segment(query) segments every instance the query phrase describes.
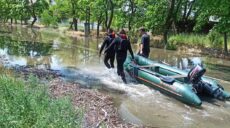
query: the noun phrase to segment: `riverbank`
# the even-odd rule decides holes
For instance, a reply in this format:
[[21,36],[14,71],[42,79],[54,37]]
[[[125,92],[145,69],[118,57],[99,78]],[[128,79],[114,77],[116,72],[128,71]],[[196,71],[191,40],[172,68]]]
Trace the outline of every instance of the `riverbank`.
[[[229,60],[230,58],[230,54],[226,55],[223,49],[224,45],[223,44],[223,37],[220,37],[220,35],[211,34],[207,35],[186,34],[185,34],[179,34],[175,35],[171,35],[168,40],[168,44],[166,48],[169,50],[173,50],[187,54],[190,54],[199,56],[203,55],[212,57],[225,59]],[[151,37],[151,47],[164,49],[163,48],[165,47],[163,41],[163,36],[159,35],[157,36],[155,36]],[[228,48],[230,48],[230,42],[228,42]]]
[[223,50],[211,48],[207,48],[203,47],[201,48],[197,46],[182,45],[176,50],[179,52],[185,53],[186,54],[190,54],[198,56],[203,56],[203,55],[212,57],[219,58],[223,59],[230,60],[230,54],[226,55]]
[[83,123],[82,126],[85,127],[101,127],[99,126],[113,128],[117,127],[122,128],[140,127],[142,126],[133,125],[135,124],[126,123],[122,120],[120,118],[117,111],[117,108],[114,107],[113,99],[108,95],[103,94],[97,91],[98,90],[93,90],[81,88],[79,84],[73,83],[64,82],[61,78],[57,78],[53,80],[52,80],[49,85],[49,89],[51,93],[53,98],[59,98],[65,96],[70,96],[72,104],[77,108],[83,108],[85,111],[83,119]]
[[[67,36],[77,38],[84,38],[85,36],[84,30],[82,29],[80,29],[77,31],[69,29],[69,27],[68,26],[54,27],[56,28],[51,27],[47,27],[41,24],[35,23],[33,27],[32,28],[42,32],[45,31],[46,33],[48,29],[51,32],[56,33],[65,34],[65,36]],[[28,25],[15,24],[11,24],[7,23],[3,24],[0,23],[0,26],[7,26],[10,28],[7,30],[2,32],[5,33],[10,33],[11,29],[10,27],[16,27],[31,28],[31,27],[28,23]],[[90,35],[86,36],[88,37],[97,38],[103,38],[105,36],[106,32],[104,32],[100,31],[99,33],[99,37],[97,37],[96,30],[94,29],[95,30],[91,30]]]
[[[0,118],[0,126],[21,126],[26,127],[39,126],[45,121],[44,126],[55,126],[60,125],[64,127],[68,126],[73,127],[82,127],[86,128],[91,127],[97,128],[101,127],[122,128],[135,128],[144,127],[135,124],[127,123],[119,117],[118,111],[114,104],[113,99],[111,96],[102,93],[97,90],[91,89],[82,88],[79,83],[75,83],[67,82],[62,79],[62,75],[57,71],[52,70],[48,69],[39,68],[35,68],[27,66],[19,66],[17,67],[8,67],[7,72],[10,72],[12,73],[4,75],[6,72],[2,71],[2,75],[0,76],[1,86],[1,97],[5,104],[10,105],[13,110],[7,110],[10,111],[16,111],[16,109],[21,109],[20,106],[24,107],[23,111],[31,113],[38,113],[36,119],[32,119],[32,117],[27,118],[26,116],[30,116],[30,115],[21,113],[7,114],[7,111],[1,109],[1,114],[3,114],[5,118],[15,117],[16,123],[12,123],[12,120],[6,120],[2,121]],[[45,113],[50,113],[50,117],[49,115],[50,120],[60,120],[57,122],[46,122],[46,119],[42,120],[39,120],[40,116],[44,116]],[[16,97],[18,97],[13,100],[17,103],[14,104],[7,100],[6,95]],[[25,123],[21,124],[17,123],[17,121],[21,122],[22,118],[16,118],[17,115],[23,118],[23,121],[32,120],[29,124]],[[1,57],[0,64],[6,64],[7,60],[5,57]],[[53,106],[55,110],[51,108],[45,108],[42,106],[46,105],[50,106],[54,101],[55,103]],[[34,108],[39,108],[39,111],[36,109],[32,109],[25,107],[26,104]],[[27,95],[30,100],[21,102]],[[57,117],[52,117],[52,112],[55,112]],[[39,113],[41,111],[51,111],[41,114]],[[61,117],[64,116],[60,113],[65,113],[65,119]],[[17,88],[17,85],[20,85],[20,88]],[[42,99],[38,100],[41,95]],[[68,125],[68,120],[71,121]],[[6,91],[10,89],[9,93]],[[55,106],[56,102],[57,102],[57,106]],[[1,106],[2,109],[5,106]],[[40,124],[38,126],[36,122]],[[61,125],[59,121],[62,123]]]
[[[54,117],[50,115],[49,120],[57,119],[62,123],[71,118],[71,126],[65,123],[61,125],[65,127],[68,126],[73,127],[75,123],[77,127],[85,127],[83,128],[93,127],[97,128],[102,127],[110,127],[129,128],[142,127],[130,123],[126,123],[120,118],[116,108],[114,106],[113,99],[108,95],[103,94],[96,90],[81,88],[79,84],[66,82],[59,77],[54,78],[49,80],[48,84],[42,85],[39,84],[39,79],[32,76],[41,76],[41,71],[34,69],[24,69],[20,72],[27,71],[23,74],[31,73],[29,79],[28,76],[26,81],[12,77],[8,76],[0,76],[1,86],[1,94],[13,95],[13,97],[17,96],[14,100],[16,104],[10,103],[3,98],[1,98],[7,105],[11,104],[14,106],[10,107],[15,109],[7,111],[16,111],[17,107],[21,111],[19,107],[24,105],[23,111],[28,111],[31,113],[36,113],[40,114],[36,108],[31,110],[25,106],[26,104],[20,102],[24,96],[28,96],[30,100],[26,101],[31,107],[35,107],[42,111],[48,111],[48,108],[44,108],[41,106],[48,104],[48,101],[56,102],[62,102],[61,103],[56,106],[54,104],[53,107],[60,107],[64,109],[55,110],[58,116],[64,116],[60,114],[65,112],[65,119],[61,117]],[[13,123],[9,120],[0,121],[1,125],[0,126],[21,126],[25,127],[30,126],[39,126],[35,124],[36,122],[41,124],[40,120],[37,120],[38,116],[37,118],[32,120],[32,116],[31,118],[30,124],[24,123],[23,124]],[[1,113],[7,118],[14,116],[22,116],[23,120],[27,120],[26,116],[31,116],[29,115],[22,115],[22,113],[15,113],[15,115],[11,115],[1,109]],[[14,85],[17,86],[16,83],[20,83],[20,88],[15,90],[16,92],[10,88],[12,94],[8,94],[4,88]],[[57,76],[51,72],[43,70],[43,77],[50,76]],[[60,123],[57,122],[48,122],[44,125],[45,127],[49,125],[56,126]],[[48,95],[41,95],[44,97],[38,102],[39,95],[46,92],[48,88]],[[21,92],[25,92],[21,98],[17,95],[21,95]],[[71,105],[66,106],[69,101],[71,101]],[[67,110],[74,106],[74,110]],[[22,119],[15,119],[16,122]]]
[[0,127],[5,127],[3,128],[10,127],[81,127],[81,121],[83,118],[83,114],[84,110],[81,108],[76,109],[72,106],[70,101],[68,97],[64,97],[57,99],[51,98],[47,86],[39,82],[39,80],[32,76],[26,81],[7,75],[6,75],[1,72],[0,79],[0,97],[1,101],[0,108]]
[[[218,58],[221,58],[229,60],[230,58],[230,54],[228,55],[225,54],[222,47],[223,47],[223,39],[219,37],[220,38],[216,39],[209,35],[205,35],[181,34],[177,34],[179,35],[174,35],[170,36],[169,41],[169,43],[167,49],[170,50],[176,50],[179,52],[183,52],[187,54],[202,55],[210,56]],[[39,24],[35,24],[33,28],[47,35],[56,37],[58,35],[62,35],[60,36],[65,37],[66,36],[80,39],[85,37],[83,30],[78,31],[70,30],[66,27],[60,27],[56,28],[46,27],[42,25]],[[151,37],[151,41],[150,46],[154,48],[158,48],[162,49],[164,48],[163,37],[162,35],[158,35],[152,36],[150,33]],[[29,28],[31,26],[27,25],[13,24],[11,25],[14,27],[25,27]],[[96,32],[97,31],[93,30],[90,35],[91,38],[96,39]],[[103,38],[105,34],[105,32],[100,32],[99,39]],[[3,31],[6,33],[10,33],[10,29]],[[210,39],[213,39],[214,43],[210,43]],[[11,24],[4,24],[6,25],[10,28]],[[48,40],[51,40],[47,37],[44,37]],[[35,33],[35,37],[37,36]],[[38,38],[36,38],[39,42]],[[137,42],[137,41],[138,40],[134,41]]]

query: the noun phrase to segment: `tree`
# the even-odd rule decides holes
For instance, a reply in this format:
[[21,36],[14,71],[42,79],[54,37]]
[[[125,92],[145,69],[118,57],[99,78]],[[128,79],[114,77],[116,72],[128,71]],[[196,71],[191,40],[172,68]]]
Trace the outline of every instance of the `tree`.
[[104,24],[107,30],[111,27],[112,22],[114,14],[115,2],[114,4],[113,0],[103,0],[103,4],[105,9],[105,17]]
[[30,0],[29,6],[31,14],[31,15],[33,18],[33,20],[31,24],[31,26],[32,28],[34,24],[37,20],[37,17],[40,16],[41,16],[42,12],[47,9],[49,8],[49,4],[48,1],[44,0],[36,0],[35,2],[32,0]]
[[96,1],[91,3],[91,8],[92,12],[94,12],[92,15],[92,21],[96,21],[97,23],[97,37],[99,37],[99,28],[103,21],[103,17],[105,16],[104,9],[103,1],[105,0],[98,0]]
[[[210,22],[210,20],[214,20],[215,24],[214,28],[212,29],[216,30],[224,35],[224,51],[226,55],[228,54],[227,39],[227,35],[230,30],[230,9],[229,11],[230,5],[230,1],[228,0],[221,0],[217,1],[213,0],[205,1],[207,0],[200,0],[200,3],[204,5],[201,9],[202,11],[199,16],[198,15],[196,27],[199,28],[205,23]],[[215,20],[213,19],[217,19]]]

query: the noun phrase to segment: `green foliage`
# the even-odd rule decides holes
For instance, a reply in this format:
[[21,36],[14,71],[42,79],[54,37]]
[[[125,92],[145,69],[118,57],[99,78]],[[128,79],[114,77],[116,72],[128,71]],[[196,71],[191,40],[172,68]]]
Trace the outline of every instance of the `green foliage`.
[[80,127],[81,125],[83,115],[81,110],[75,110],[72,106],[70,101],[68,98],[58,99],[52,99],[49,95],[47,87],[43,85],[38,84],[38,80],[34,77],[30,77],[28,82],[24,82],[16,79],[0,75],[0,100],[1,98],[0,107],[0,127],[37,127],[41,128],[50,127]]
[[202,7],[200,7],[200,9],[202,13],[200,13],[197,19],[197,23],[196,25],[198,29],[200,25],[201,26],[203,25],[201,24],[207,23],[209,19],[211,16],[216,18],[217,20],[217,21],[214,28],[220,32],[229,32],[230,30],[230,9],[229,11],[230,5],[230,1],[228,0],[218,0],[220,1],[212,0],[201,0],[199,1],[202,5]]
[[44,25],[48,26],[53,25],[53,26],[57,26],[57,17],[53,16],[52,17],[52,13],[50,14],[48,10],[45,10],[41,15],[41,21]]
[[171,49],[173,50],[182,45],[196,46],[203,47],[218,49],[223,49],[223,38],[221,38],[221,34],[216,31],[212,31],[207,35],[189,34],[182,34],[172,35],[169,39],[169,48],[167,49]]
[[[104,28],[111,26],[117,30],[123,28],[127,28],[133,36],[134,34],[139,27],[145,27],[154,34],[162,34],[166,44],[168,33],[172,31],[181,33],[186,32],[190,32],[193,30],[197,30],[204,29],[206,25],[210,22],[210,17],[215,17],[218,22],[215,22],[213,30],[222,34],[230,31],[230,0],[158,0],[115,0],[117,1],[109,0],[55,0],[55,4],[51,4],[49,0],[1,0],[0,2],[1,14],[0,19],[6,23],[9,19],[18,20],[28,20],[35,15],[42,18],[42,23],[48,26],[51,25],[57,25],[58,22],[67,21],[70,19],[72,23],[73,19],[84,21],[96,22]],[[193,38],[190,42],[194,42],[190,44],[204,45],[205,41],[201,41],[198,39]],[[212,47],[220,48],[220,42],[216,41],[212,43]],[[88,16],[87,9],[90,9],[90,20]]]
[[223,40],[221,39],[221,35],[216,31],[212,31],[208,34],[208,38],[211,44],[211,47],[221,49],[223,48]]
[[169,38],[169,45],[177,45],[175,46],[186,45],[196,46],[203,47],[211,47],[211,44],[207,36],[203,35],[191,34],[176,34],[178,35],[174,35]]
[[177,50],[177,44],[176,46],[173,42],[169,42],[171,43],[168,43],[166,49],[169,50]]

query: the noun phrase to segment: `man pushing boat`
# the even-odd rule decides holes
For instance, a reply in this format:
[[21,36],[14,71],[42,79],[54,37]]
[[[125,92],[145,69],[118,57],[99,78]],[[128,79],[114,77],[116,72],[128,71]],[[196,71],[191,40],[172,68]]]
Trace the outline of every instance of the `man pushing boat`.
[[[114,46],[111,46],[109,45],[111,44],[115,37],[115,33],[114,33],[113,29],[110,28],[108,31],[108,33],[104,40],[102,45],[100,49],[99,55],[100,57],[102,52],[105,48],[106,49],[108,50],[104,52],[105,56],[104,57],[104,63],[107,68],[114,68],[114,64],[115,54]],[[109,46],[111,47],[109,48],[108,48]],[[110,62],[110,63],[108,62],[109,60]]]
[[109,48],[114,46],[116,55],[117,67],[117,73],[122,79],[124,83],[128,83],[126,81],[124,70],[124,69],[123,65],[126,59],[127,55],[127,53],[128,49],[130,53],[133,59],[134,59],[134,57],[130,42],[127,37],[126,34],[125,30],[123,28],[117,35],[119,36],[115,38],[111,44],[106,50],[105,52],[106,52],[111,49]]

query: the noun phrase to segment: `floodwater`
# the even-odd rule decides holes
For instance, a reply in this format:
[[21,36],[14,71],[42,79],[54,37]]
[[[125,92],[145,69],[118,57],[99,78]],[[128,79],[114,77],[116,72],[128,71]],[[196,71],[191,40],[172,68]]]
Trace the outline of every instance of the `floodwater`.
[[[86,38],[73,38],[65,36],[56,31],[48,30],[35,30],[19,27],[12,27],[0,26],[0,67],[25,66],[31,66],[56,70],[60,70],[66,80],[73,81],[80,83],[88,88],[97,89],[114,97],[114,101],[122,118],[126,121],[138,124],[143,124],[148,126],[168,128],[217,128],[215,127],[228,128],[230,125],[230,102],[212,101],[213,102],[204,101],[201,108],[196,108],[189,106],[150,88],[136,82],[131,78],[127,76],[129,84],[125,85],[122,81],[116,74],[116,69],[111,69],[109,70],[104,67],[102,58],[98,58],[98,50],[101,40]],[[225,89],[230,91],[230,61],[208,57],[200,55],[194,55],[159,49],[151,49],[151,53],[150,58],[166,63],[172,66],[187,70],[197,63],[201,64],[208,69],[206,75],[214,78],[219,81],[223,85]],[[136,49],[135,44],[132,48]]]

